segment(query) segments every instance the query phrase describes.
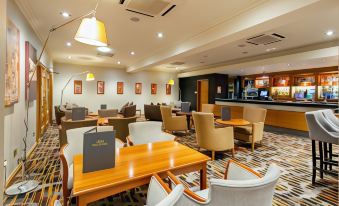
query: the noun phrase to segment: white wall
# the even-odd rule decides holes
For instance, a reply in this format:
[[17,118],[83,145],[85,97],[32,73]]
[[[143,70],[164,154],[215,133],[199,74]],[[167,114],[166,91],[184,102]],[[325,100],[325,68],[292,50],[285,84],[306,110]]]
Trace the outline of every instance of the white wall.
[[[7,176],[12,173],[15,168],[18,164],[17,163],[18,158],[22,157],[23,142],[22,139],[25,134],[24,117],[26,105],[25,107],[25,41],[29,41],[37,50],[39,55],[42,45],[42,44],[17,6],[14,1],[8,1],[7,10],[7,15],[10,20],[16,25],[20,32],[20,91],[19,102],[9,107],[5,107],[5,117],[4,124],[5,138],[4,143],[5,147],[4,156],[8,162],[7,169]],[[29,121],[28,146],[28,150],[34,145],[36,138],[35,139],[36,123],[36,101],[31,103],[29,110]],[[45,54],[42,59],[42,63],[48,67],[52,65],[48,57],[45,52]],[[14,151],[16,148],[18,152],[18,155],[14,157]]]
[[[151,103],[164,102],[169,103],[178,99],[178,81],[176,78],[176,74],[172,73],[143,71],[135,73],[128,73],[124,70],[104,67],[91,67],[66,64],[54,64],[54,71],[61,74],[54,74],[54,105],[59,105],[61,92],[69,77],[73,74],[89,70],[95,74],[95,81],[87,82],[85,81],[86,75],[79,76],[73,79],[80,80],[83,80],[83,94],[73,95],[74,85],[74,81],[72,80],[64,92],[64,98],[63,103],[70,102],[89,108],[90,111],[97,111],[100,107],[101,104],[107,104],[109,108],[119,108],[128,101],[132,101],[137,105],[137,109],[143,109],[145,103]],[[172,86],[172,91],[171,95],[166,95],[165,86],[170,78],[175,79],[175,85]],[[97,95],[97,81],[105,81],[105,95]],[[117,81],[124,81],[124,94],[117,94]],[[135,83],[140,82],[142,83],[142,94],[140,95],[135,94]],[[157,95],[151,95],[151,83],[157,83]]]
[[[6,55],[4,55],[6,52],[6,24],[7,8],[6,3],[7,5],[7,0],[0,0],[0,74],[4,74],[5,68]],[[4,121],[4,101],[0,101],[0,161],[1,165],[4,160],[4,124],[3,119]],[[3,196],[4,174],[3,176],[4,171],[1,166],[0,173],[0,205],[3,205]],[[0,100],[4,100],[4,75],[0,75]]]

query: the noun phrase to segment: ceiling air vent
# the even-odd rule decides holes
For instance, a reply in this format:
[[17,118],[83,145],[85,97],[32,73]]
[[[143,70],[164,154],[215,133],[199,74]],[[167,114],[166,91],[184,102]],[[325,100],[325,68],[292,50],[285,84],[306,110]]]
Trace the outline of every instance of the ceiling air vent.
[[184,62],[173,62],[169,64],[174,65],[178,65],[176,66],[181,65],[185,64],[185,62]]
[[150,17],[160,16],[164,16],[168,14],[177,5],[172,4],[169,2],[165,0],[120,0],[119,3],[125,5],[126,10],[130,12],[136,13]]
[[98,51],[97,56],[109,57],[113,57],[115,55],[113,53],[109,53],[99,52]]
[[246,39],[246,42],[255,45],[267,45],[278,42],[282,41],[285,37],[279,34],[275,33],[271,34],[263,34]]

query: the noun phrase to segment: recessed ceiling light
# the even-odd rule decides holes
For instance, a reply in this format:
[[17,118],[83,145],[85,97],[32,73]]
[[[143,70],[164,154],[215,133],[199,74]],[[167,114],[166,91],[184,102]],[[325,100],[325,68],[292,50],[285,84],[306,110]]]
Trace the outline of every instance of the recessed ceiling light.
[[72,59],[72,57],[70,56],[66,57],[69,59]]
[[245,51],[241,53],[246,54],[249,52]]
[[330,30],[325,33],[327,36],[332,36],[334,33],[334,31],[332,30]]
[[243,44],[239,44],[241,45],[238,45],[238,47],[245,47],[247,45]]
[[71,16],[71,14],[65,11],[63,11],[59,13],[64,17],[67,18]]
[[100,52],[102,52],[107,53],[112,51],[112,49],[108,47],[99,47],[96,49]]
[[132,51],[131,50],[130,55],[135,55],[135,53],[136,52]]
[[117,64],[121,64],[120,60],[119,62],[118,60]]
[[158,39],[159,38],[163,38],[163,33],[159,32],[157,34]]
[[72,46],[71,42],[67,42],[66,44],[68,47]]
[[139,22],[141,20],[137,17],[133,17],[129,19],[134,22]]

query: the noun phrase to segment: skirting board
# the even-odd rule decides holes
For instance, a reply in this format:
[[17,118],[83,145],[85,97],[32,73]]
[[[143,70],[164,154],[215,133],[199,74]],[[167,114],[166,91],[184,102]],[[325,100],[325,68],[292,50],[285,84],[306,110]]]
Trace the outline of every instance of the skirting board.
[[[9,175],[7,180],[6,181],[5,187],[7,188],[9,186],[13,183],[13,178],[20,172],[22,167],[22,163],[20,163],[20,165],[19,163],[10,175]],[[28,152],[26,156],[27,159],[31,156],[33,152],[37,145],[37,142],[34,143],[34,144]]]

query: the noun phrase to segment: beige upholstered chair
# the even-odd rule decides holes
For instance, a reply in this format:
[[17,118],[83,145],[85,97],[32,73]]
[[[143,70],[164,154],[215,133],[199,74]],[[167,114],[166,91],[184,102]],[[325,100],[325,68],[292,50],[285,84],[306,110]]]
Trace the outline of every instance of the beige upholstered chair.
[[133,117],[126,117],[128,118],[123,117],[119,117],[109,118],[108,120],[108,124],[114,127],[114,130],[116,130],[116,137],[124,142],[128,141],[126,139],[126,138],[129,134],[129,130],[128,125],[130,123],[136,122],[137,117],[135,116]]
[[263,137],[264,126],[267,110],[262,108],[246,107],[244,107],[243,114],[243,118],[251,123],[250,125],[242,126],[238,126],[234,128],[234,134],[235,138],[242,141],[249,142],[251,143],[251,148],[252,152],[254,151],[254,147],[256,142],[261,142]]
[[116,117],[118,114],[118,109],[101,109],[97,111],[99,112],[98,113],[99,117],[103,118],[110,117]]
[[201,112],[208,113],[213,113],[214,115],[215,105],[213,104],[202,104],[201,111]]
[[80,128],[82,127],[97,126],[97,119],[93,119],[76,121],[71,121],[62,119],[61,122],[61,126],[59,130],[59,137],[60,149],[63,145],[67,144],[67,136],[66,131],[70,129]]
[[201,149],[202,148],[212,151],[212,160],[216,159],[215,158],[215,151],[219,151],[232,150],[232,155],[234,158],[234,142],[233,127],[215,128],[214,121],[214,117],[212,113],[193,112],[192,114],[195,126],[197,143]]
[[167,106],[160,106],[163,123],[165,131],[171,131],[169,132],[178,131],[183,131],[187,132],[188,128],[186,118],[186,116],[172,116],[172,111],[171,107]]

